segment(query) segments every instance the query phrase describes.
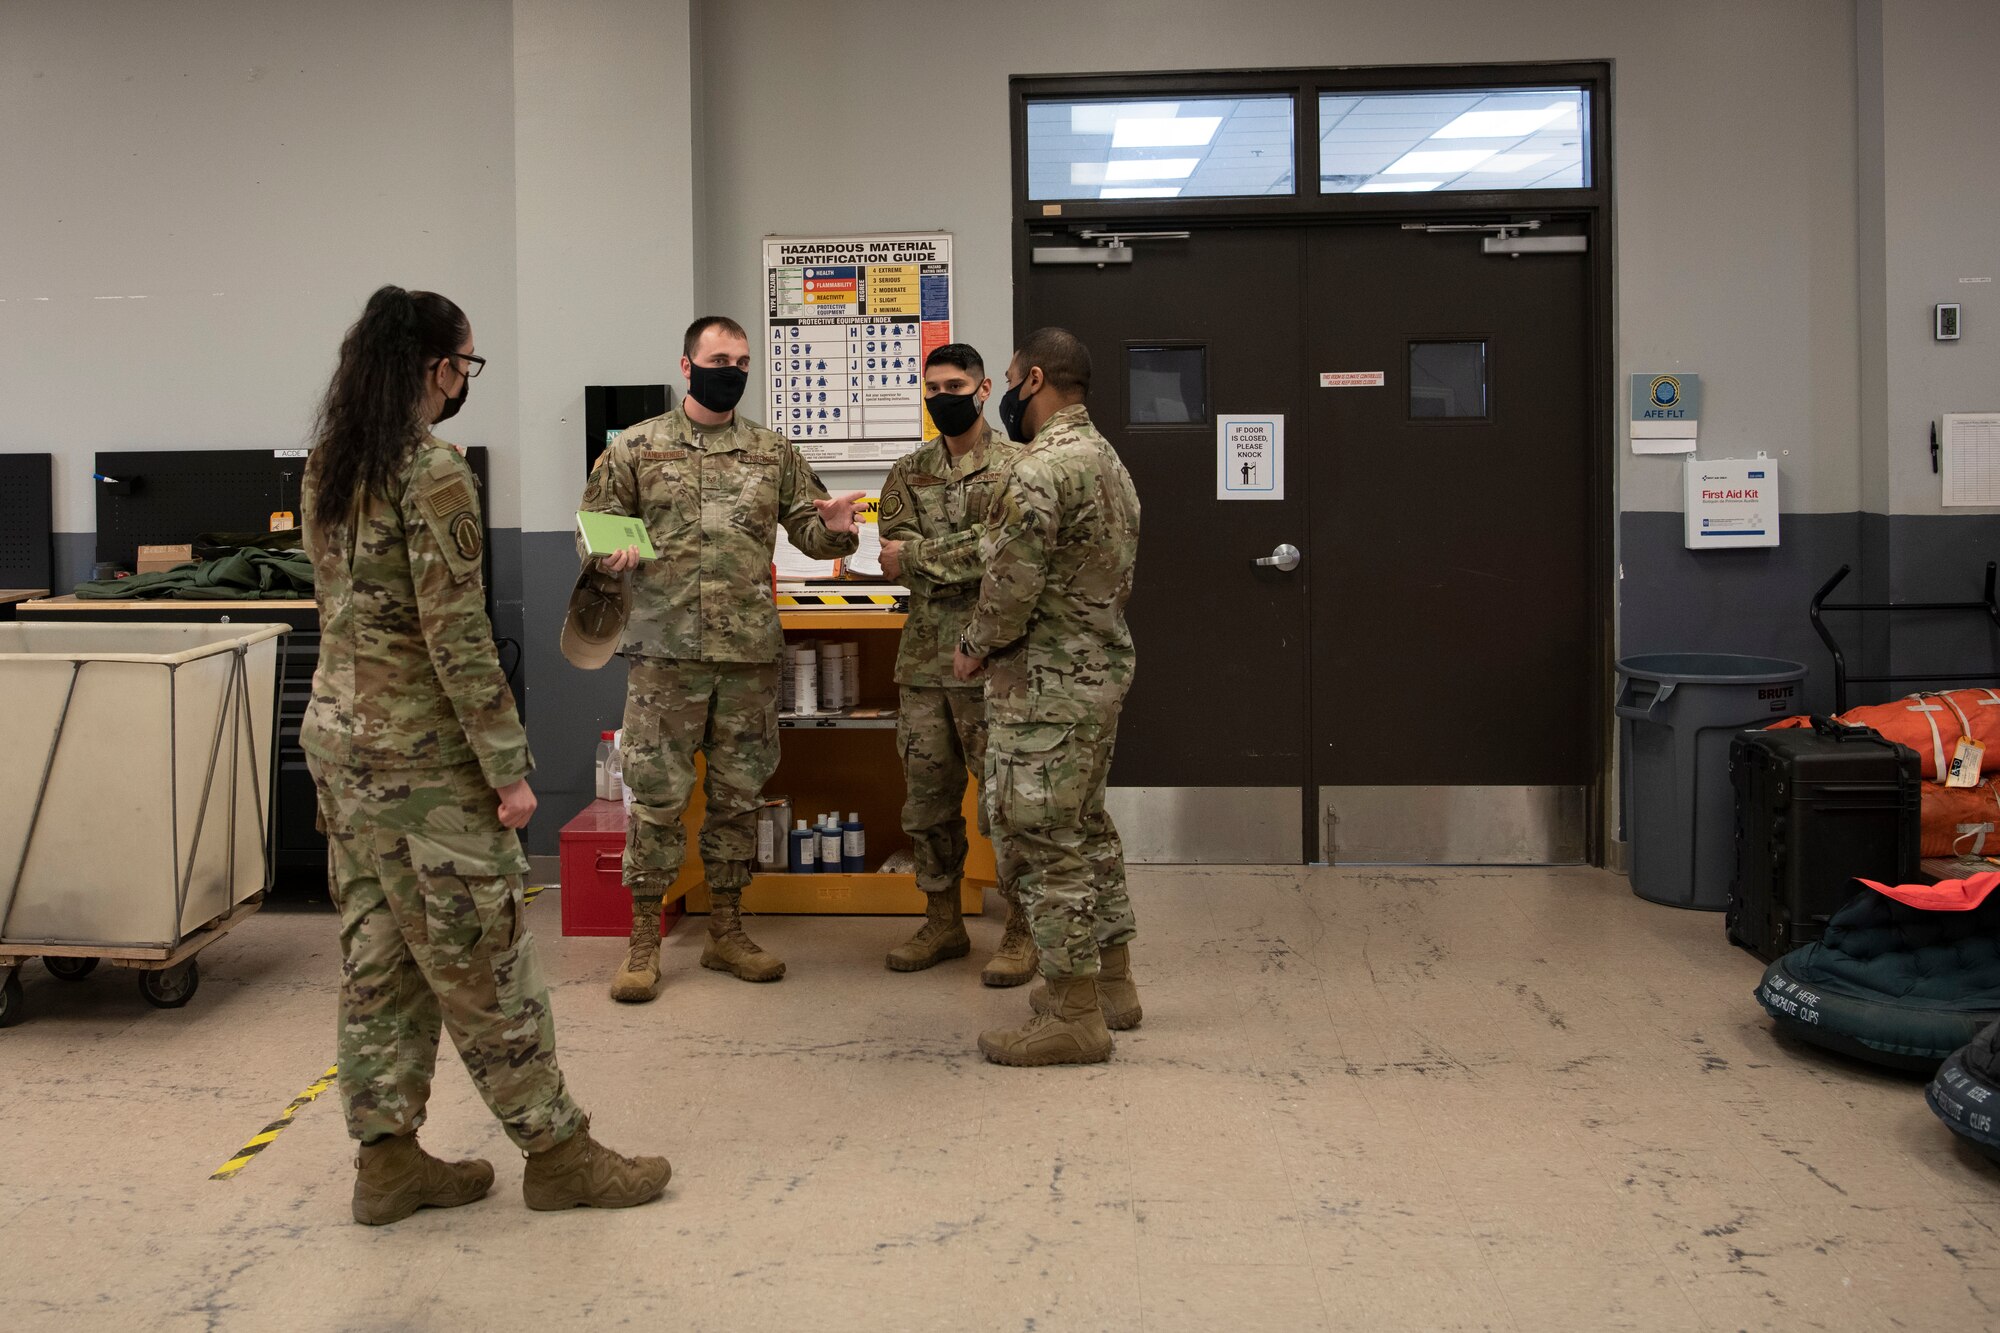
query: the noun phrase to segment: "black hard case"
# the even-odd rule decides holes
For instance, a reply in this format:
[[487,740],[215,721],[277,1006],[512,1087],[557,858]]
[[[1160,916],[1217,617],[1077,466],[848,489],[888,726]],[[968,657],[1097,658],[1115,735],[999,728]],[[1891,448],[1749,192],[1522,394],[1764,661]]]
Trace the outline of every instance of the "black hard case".
[[1730,764],[1735,793],[1737,863],[1725,920],[1729,939],[1768,960],[1820,939],[1830,916],[1860,890],[1854,881],[1863,877],[1891,884],[1911,883],[1919,878],[1921,770],[1918,754],[1869,728],[1852,728],[1816,718],[1812,728],[1743,731],[1732,740]]

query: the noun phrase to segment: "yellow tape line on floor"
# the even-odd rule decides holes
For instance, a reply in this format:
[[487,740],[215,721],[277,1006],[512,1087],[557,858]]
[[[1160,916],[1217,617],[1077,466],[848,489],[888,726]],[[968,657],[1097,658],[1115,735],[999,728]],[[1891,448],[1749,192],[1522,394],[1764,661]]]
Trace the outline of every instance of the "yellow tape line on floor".
[[[245,1167],[289,1126],[297,1113],[327,1091],[337,1079],[338,1065],[332,1067],[294,1099],[274,1120],[254,1135],[226,1162],[208,1178],[212,1180],[230,1180]],[[530,903],[545,890],[546,886],[535,886],[524,890],[524,904]]]
[[315,1100],[331,1086],[337,1077],[338,1066],[331,1068],[289,1104],[277,1118],[249,1139],[241,1149],[210,1176],[210,1180],[228,1180],[245,1167],[289,1126],[298,1111]]

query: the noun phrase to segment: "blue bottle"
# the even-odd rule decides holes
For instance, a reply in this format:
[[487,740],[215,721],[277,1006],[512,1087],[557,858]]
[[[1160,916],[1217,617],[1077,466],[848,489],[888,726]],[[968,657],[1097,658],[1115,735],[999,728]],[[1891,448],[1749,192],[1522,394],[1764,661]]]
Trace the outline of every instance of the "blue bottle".
[[858,812],[850,812],[847,820],[841,825],[843,846],[842,851],[842,868],[845,873],[855,874],[863,873],[865,866],[865,832]]
[[842,869],[842,836],[837,814],[829,813],[824,816],[819,833],[820,840],[818,850],[821,873],[839,873]]
[[797,827],[790,832],[789,852],[791,873],[815,873],[818,869],[816,856],[818,841],[818,831],[808,829],[803,818],[796,820]]

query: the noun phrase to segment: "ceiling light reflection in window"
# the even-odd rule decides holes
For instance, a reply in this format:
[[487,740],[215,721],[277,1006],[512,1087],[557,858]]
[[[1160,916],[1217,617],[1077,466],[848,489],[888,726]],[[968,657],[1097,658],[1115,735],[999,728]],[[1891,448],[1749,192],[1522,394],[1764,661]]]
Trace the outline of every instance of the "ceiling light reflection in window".
[[[1027,107],[1028,191],[1031,200],[1141,199],[1287,195],[1296,193],[1295,97],[1286,94],[1231,97],[1184,97],[1138,101],[1032,101]],[[1110,194],[1110,187],[1132,185],[1134,193]],[[1178,185],[1176,195],[1158,193],[1168,184]]]
[[1581,87],[1520,89],[1482,88],[1392,93],[1325,93],[1319,97],[1320,185],[1321,194],[1407,192],[1412,186],[1396,182],[1410,175],[1437,182],[1426,189],[1488,192],[1583,188],[1589,186],[1589,92]]

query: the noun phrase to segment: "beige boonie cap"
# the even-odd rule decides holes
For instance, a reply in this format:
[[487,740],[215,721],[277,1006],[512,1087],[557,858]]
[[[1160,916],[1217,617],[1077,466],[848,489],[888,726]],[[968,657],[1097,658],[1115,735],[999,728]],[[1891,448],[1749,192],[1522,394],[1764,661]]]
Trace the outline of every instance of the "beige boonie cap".
[[585,669],[599,669],[614,656],[630,611],[631,591],[629,575],[604,572],[591,563],[585,564],[570,597],[560,639],[561,652],[572,664]]

